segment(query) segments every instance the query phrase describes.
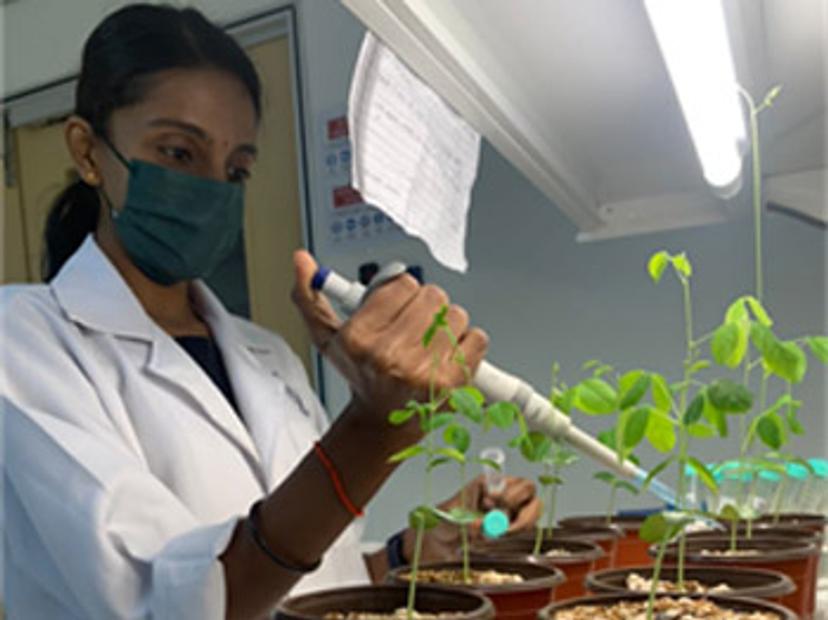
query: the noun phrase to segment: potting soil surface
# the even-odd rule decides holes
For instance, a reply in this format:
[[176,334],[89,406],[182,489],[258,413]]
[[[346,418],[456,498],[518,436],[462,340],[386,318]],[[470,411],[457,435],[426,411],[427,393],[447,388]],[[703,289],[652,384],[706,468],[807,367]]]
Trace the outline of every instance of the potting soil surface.
[[[499,585],[521,583],[525,580],[520,574],[503,572],[492,570],[470,570],[470,585]],[[454,569],[427,569],[417,572],[417,583],[424,583],[455,585],[462,585],[468,583],[464,580],[462,570]],[[410,573],[406,573],[402,578],[410,580]]]
[[[341,612],[331,612],[327,613],[323,616],[323,620],[407,620],[408,617],[406,608],[403,607],[389,613],[354,611],[345,613]],[[450,620],[462,617],[461,613],[453,612],[431,613],[422,613],[414,610],[412,617],[415,620]]]
[[[696,580],[691,580],[685,579],[683,583],[683,587],[680,591],[675,582],[667,580],[659,580],[657,592],[698,594],[730,592],[731,588],[726,583],[720,583],[713,586],[707,586]],[[631,573],[627,576],[626,585],[628,589],[634,592],[649,592],[652,586],[652,579],[643,577],[637,573]]]
[[[780,620],[779,615],[772,612],[747,612],[730,610],[720,607],[715,603],[706,599],[676,598],[657,598],[654,607],[654,620]],[[582,605],[556,612],[551,620],[646,620],[647,600],[640,601],[624,601],[607,606],[591,605]]]

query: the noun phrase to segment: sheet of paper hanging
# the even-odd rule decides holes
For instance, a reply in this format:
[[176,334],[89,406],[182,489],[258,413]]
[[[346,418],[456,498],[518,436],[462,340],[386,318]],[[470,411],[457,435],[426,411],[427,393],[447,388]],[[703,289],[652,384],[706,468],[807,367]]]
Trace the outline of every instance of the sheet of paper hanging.
[[462,272],[466,270],[465,242],[468,209],[479,160],[480,135],[373,35],[369,32],[364,39],[354,72],[349,95],[348,123],[352,146],[352,182],[365,201],[383,211],[408,233],[425,241],[433,256],[445,266]]

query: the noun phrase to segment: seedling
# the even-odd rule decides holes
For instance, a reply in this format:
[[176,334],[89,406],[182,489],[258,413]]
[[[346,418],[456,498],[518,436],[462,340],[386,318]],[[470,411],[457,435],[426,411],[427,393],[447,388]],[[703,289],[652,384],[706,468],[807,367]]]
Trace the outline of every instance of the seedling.
[[[468,425],[479,425],[486,429],[493,427],[508,429],[521,414],[512,403],[498,402],[485,407],[483,395],[470,384],[450,390],[436,390],[436,372],[438,360],[434,357],[429,384],[429,397],[427,402],[411,401],[403,408],[389,413],[389,423],[401,426],[416,417],[424,434],[423,440],[396,453],[389,460],[394,464],[420,457],[424,458],[424,502],[409,513],[409,524],[416,532],[414,554],[411,565],[407,609],[409,620],[413,617],[416,594],[417,574],[420,565],[424,533],[438,525],[441,520],[457,526],[461,533],[464,582],[471,583],[468,527],[482,516],[467,506],[465,491],[467,480],[467,465],[471,462],[499,469],[499,465],[491,460],[469,457],[471,435]],[[461,505],[446,512],[433,505],[431,486],[433,470],[448,464],[454,464],[458,467],[461,486]],[[446,321],[448,307],[444,306],[437,312],[422,339],[422,346],[429,348],[437,334],[444,333],[452,345],[452,360],[463,368],[469,383],[471,376],[457,339]],[[434,436],[440,431],[440,441]]]

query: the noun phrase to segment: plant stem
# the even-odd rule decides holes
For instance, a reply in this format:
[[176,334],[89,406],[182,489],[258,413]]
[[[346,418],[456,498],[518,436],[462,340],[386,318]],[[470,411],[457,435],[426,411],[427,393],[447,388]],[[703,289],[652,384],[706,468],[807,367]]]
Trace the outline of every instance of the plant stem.
[[415,607],[417,580],[417,574],[419,566],[421,554],[424,531],[425,531],[425,520],[423,519],[418,524],[415,542],[414,555],[409,576],[410,580],[409,582],[407,602],[407,616],[408,620],[412,620]]
[[615,504],[617,496],[617,487],[613,484],[611,487],[609,504],[607,510],[606,519],[606,523],[608,526],[611,525],[614,512]]
[[780,519],[781,509],[781,500],[786,481],[785,474],[780,475],[780,481],[774,494],[771,507],[773,514],[773,523],[778,524]]
[[[463,559],[463,579],[464,583],[471,583],[470,558],[470,553],[468,535],[468,525],[464,522],[460,525],[461,535],[461,540]],[[465,490],[466,484],[466,463],[460,463],[461,485],[461,507],[465,512],[467,509],[466,494]]]
[[648,599],[647,612],[647,620],[653,620],[653,615],[655,599],[657,593],[660,576],[666,550],[669,539],[669,531],[660,542],[657,555],[653,569],[651,586]]
[[734,553],[737,549],[737,542],[738,520],[736,519],[731,519],[730,538],[730,551]]
[[748,105],[751,137],[752,167],[752,179],[754,227],[755,262],[755,296],[761,303],[763,299],[762,229],[761,172],[761,157],[758,130],[758,117],[759,111],[752,97],[744,88],[739,87],[739,91]]
[[[547,539],[551,539],[553,535],[554,526],[556,519],[556,508],[557,486],[559,485],[552,483],[547,490],[547,495],[549,507],[547,514]],[[560,471],[560,465],[556,464],[553,469],[553,477],[558,478]]]

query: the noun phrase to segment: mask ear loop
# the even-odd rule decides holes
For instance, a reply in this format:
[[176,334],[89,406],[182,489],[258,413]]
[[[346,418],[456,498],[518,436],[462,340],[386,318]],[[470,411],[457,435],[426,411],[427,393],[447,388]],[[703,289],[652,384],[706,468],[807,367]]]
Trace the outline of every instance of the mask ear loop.
[[[122,164],[126,167],[128,172],[132,170],[129,162],[104,133],[98,133],[98,135],[101,140],[110,150]],[[119,210],[115,209],[113,204],[106,191],[105,192],[102,185],[99,190],[109,210],[110,216],[113,220],[117,219],[119,215]]]

